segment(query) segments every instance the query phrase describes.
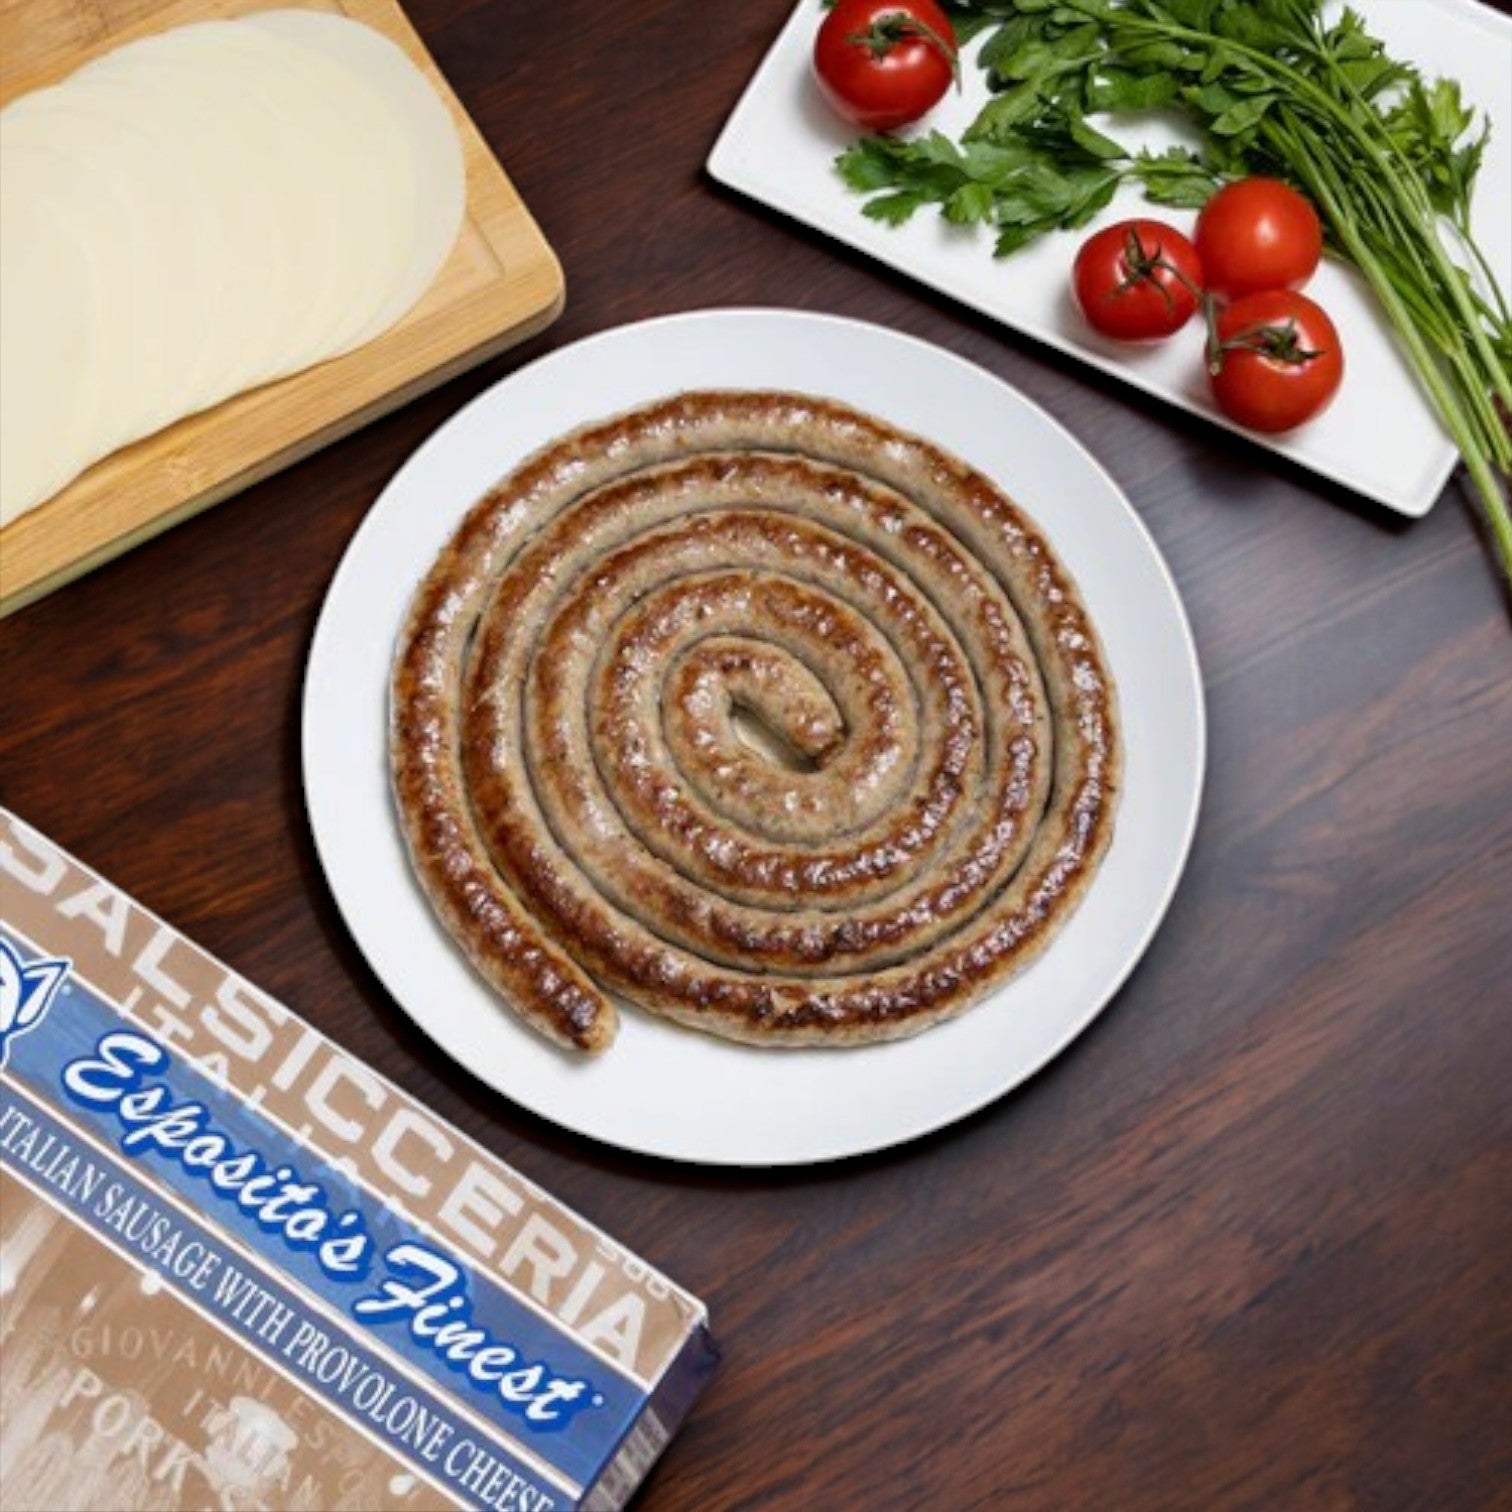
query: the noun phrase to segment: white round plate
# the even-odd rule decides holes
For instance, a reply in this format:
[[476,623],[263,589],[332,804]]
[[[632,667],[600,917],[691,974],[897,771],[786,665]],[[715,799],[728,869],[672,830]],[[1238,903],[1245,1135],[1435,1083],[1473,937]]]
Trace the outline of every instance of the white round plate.
[[[1158,550],[1113,481],[1059,424],[988,372],[928,344],[864,323],[781,310],[714,310],[620,327],[547,355],[483,393],[428,440],[395,476],[356,534],[334,578],[314,636],[306,678],[303,735],[306,798],[316,845],[339,908],[371,966],[404,1011],[454,1059],[510,1099],[558,1125],[630,1151],[707,1164],[770,1167],[830,1160],[894,1145],[961,1119],[1008,1091],[1054,1058],[1106,1005],[1145,950],[1172,896],[1193,836],[1204,768],[1205,727],[1198,665],[1182,605]],[[1079,582],[1117,679],[1126,747],[1126,781],[1111,849],[1082,904],[1038,963],[963,1016],[906,1041],[844,1050],[759,1049],[697,1034],[627,1007],[615,1046],[591,1061],[556,1049],[523,1025],[481,982],[437,922],[412,874],[391,801],[386,754],[387,683],[393,647],[412,591],[467,508],[523,457],[568,429],[680,390],[710,386],[794,389],[838,398],[932,439],[994,477],[1037,519]]]

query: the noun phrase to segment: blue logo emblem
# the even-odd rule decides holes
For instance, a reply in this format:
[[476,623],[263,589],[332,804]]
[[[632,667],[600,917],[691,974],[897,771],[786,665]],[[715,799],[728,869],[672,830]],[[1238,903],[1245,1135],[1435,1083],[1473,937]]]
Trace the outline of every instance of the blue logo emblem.
[[19,1035],[35,1027],[48,1012],[71,967],[70,959],[39,959],[29,963],[24,961],[7,940],[0,938],[0,1070],[7,1066],[11,1042]]

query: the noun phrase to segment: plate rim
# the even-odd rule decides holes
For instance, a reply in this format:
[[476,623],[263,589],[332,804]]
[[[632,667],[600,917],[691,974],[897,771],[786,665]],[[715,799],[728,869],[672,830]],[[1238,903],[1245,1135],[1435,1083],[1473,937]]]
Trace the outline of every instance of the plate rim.
[[[816,1167],[895,1149],[964,1121],[1018,1089],[1056,1061],[1112,1003],[1149,950],[1188,868],[1207,778],[1208,737],[1205,686],[1192,627],[1170,566],[1141,516],[1104,465],[1056,416],[993,371],[929,340],[866,320],[781,306],[735,305],[684,310],[608,327],[546,352],[491,384],[448,417],[408,455],[384,485],[350,539],[330,579],[310,639],[301,685],[300,778],[307,823],[327,890],[354,945],[399,1012],[452,1062],[490,1091],[556,1127],[609,1149],[690,1166],[730,1169],[780,1170]],[[356,909],[340,888],[310,776],[320,717],[313,692],[364,545],[370,531],[381,530],[384,501],[401,492],[407,477],[422,470],[432,455],[453,442],[472,414],[498,401],[496,394],[565,363],[585,361],[603,344],[652,340],[668,327],[731,322],[789,325],[882,337],[959,369],[973,380],[1000,389],[1064,441],[1096,475],[1127,518],[1148,559],[1177,633],[1186,688],[1190,693],[1192,779],[1187,792],[1169,872],[1157,894],[1149,895],[1147,920],[1119,968],[1062,1029],[1035,1052],[1035,1061],[949,1109],[900,1121],[885,1134],[808,1151],[757,1155],[690,1149],[684,1144],[655,1139],[627,1140],[575,1121],[546,1100],[485,1074],[444,1038],[436,1023],[406,1002],[380,954],[370,949]],[[535,1035],[506,1005],[494,1005],[513,1032]],[[679,386],[649,384],[643,401]],[[458,500],[450,529],[475,500]],[[400,625],[395,622],[385,646],[385,666]],[[501,463],[502,472],[516,464],[517,458]],[[389,818],[397,834],[398,822],[390,806]],[[480,995],[490,991],[477,977]]]

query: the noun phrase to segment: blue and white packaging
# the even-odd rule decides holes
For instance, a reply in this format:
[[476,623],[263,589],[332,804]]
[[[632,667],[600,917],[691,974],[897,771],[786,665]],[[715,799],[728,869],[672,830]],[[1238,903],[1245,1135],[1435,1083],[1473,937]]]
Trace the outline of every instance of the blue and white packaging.
[[30,1506],[360,1508],[485,1507],[501,1512],[561,1512],[624,1506],[683,1419],[718,1360],[701,1303],[9,813],[0,808],[0,1445],[0,1504]]

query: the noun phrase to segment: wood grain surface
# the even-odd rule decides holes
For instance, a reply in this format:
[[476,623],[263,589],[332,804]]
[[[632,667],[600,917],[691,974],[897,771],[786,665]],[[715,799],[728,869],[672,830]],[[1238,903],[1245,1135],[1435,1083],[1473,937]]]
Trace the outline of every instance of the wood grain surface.
[[[1460,480],[1412,526],[1055,356],[712,186],[700,169],[713,137],[789,10],[787,0],[511,3],[507,0],[410,0],[412,20],[562,257],[572,297],[551,330],[0,624],[0,799],[708,1300],[725,1366],[643,1491],[646,1512],[954,1512],[958,1509],[1480,1509],[1512,1503],[1512,644],[1508,602]],[[1092,1031],[1027,1087],[957,1127],[896,1152],[809,1172],[746,1176],[685,1169],[607,1151],[524,1115],[432,1051],[365,969],[317,870],[302,803],[297,730],[303,664],[322,594],[352,532],[399,463],[469,396],[531,357],[628,319],[725,304],[788,305],[867,318],[937,342],[1016,384],[1084,439],[1120,482],[1166,552],[1192,617],[1210,701],[1211,769],[1192,864],[1154,948]]]

